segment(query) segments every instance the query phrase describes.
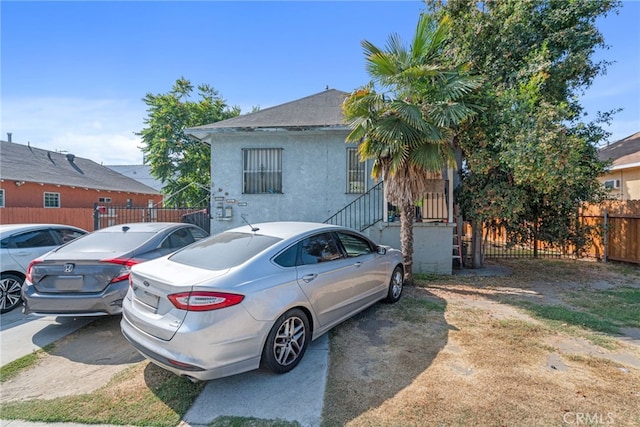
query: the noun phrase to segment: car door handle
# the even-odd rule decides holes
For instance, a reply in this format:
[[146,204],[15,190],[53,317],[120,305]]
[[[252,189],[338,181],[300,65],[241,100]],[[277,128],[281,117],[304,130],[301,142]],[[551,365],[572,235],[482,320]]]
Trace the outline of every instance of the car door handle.
[[302,277],[302,280],[307,283],[313,280],[317,277],[317,274],[307,274]]
[[354,267],[359,268],[362,264],[362,262],[356,262],[355,264],[354,262]]

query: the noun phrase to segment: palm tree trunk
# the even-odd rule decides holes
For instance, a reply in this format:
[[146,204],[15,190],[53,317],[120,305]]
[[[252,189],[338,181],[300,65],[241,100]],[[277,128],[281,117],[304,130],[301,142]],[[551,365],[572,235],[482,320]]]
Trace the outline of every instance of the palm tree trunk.
[[409,285],[413,285],[413,274],[412,270],[413,262],[413,228],[415,217],[415,207],[412,203],[402,204],[401,225],[400,235],[401,243],[401,248],[404,260],[405,273],[404,278],[405,284]]

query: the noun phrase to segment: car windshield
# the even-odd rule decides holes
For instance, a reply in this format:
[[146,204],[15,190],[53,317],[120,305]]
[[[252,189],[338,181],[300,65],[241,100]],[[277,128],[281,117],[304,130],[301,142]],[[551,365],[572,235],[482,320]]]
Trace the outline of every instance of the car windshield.
[[172,261],[200,268],[212,270],[218,270],[227,269],[239,265],[269,247],[281,240],[275,237],[248,233],[230,232],[226,232],[200,241],[176,253],[170,257]]
[[75,240],[59,249],[58,254],[64,251],[83,252],[124,252],[129,251],[138,247],[157,234],[153,232],[140,232],[104,233],[96,232]]

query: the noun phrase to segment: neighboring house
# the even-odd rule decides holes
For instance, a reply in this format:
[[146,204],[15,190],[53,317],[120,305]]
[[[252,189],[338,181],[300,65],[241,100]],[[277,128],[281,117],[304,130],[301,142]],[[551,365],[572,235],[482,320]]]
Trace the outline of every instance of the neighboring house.
[[163,186],[162,182],[151,175],[151,166],[147,165],[107,165],[105,166],[125,176],[135,180],[161,193]]
[[16,208],[40,208],[36,222],[48,222],[61,223],[56,220],[56,210],[80,208],[91,208],[99,204],[101,211],[108,211],[109,206],[143,207],[162,204],[162,195],[156,190],[133,179],[127,177],[93,161],[70,154],[64,154],[6,141],[0,141],[0,207],[1,223],[25,222],[19,215],[25,215],[24,210],[19,212]]
[[611,160],[612,162],[607,174],[599,179],[603,184],[614,196],[620,200],[640,200],[640,132],[639,132],[611,144],[599,150],[599,156],[601,160]]
[[[369,198],[372,202],[359,205],[358,211],[349,210],[347,216],[357,221],[342,224],[363,230],[378,242],[400,247],[399,222],[388,222],[387,205],[382,198],[382,187],[371,179],[371,161],[360,162],[356,144],[344,143],[350,130],[343,118],[342,104],[348,93],[328,88],[323,92],[277,106],[207,125],[186,129],[185,132],[211,145],[211,166],[212,234],[247,223],[290,220],[324,222],[350,204],[364,198]],[[416,253],[414,272],[450,273],[452,264],[452,216],[446,215],[431,223],[418,223],[414,229]],[[373,219],[368,211],[374,209],[381,213]],[[444,196],[444,180],[440,191]],[[372,207],[377,202],[381,209]]]

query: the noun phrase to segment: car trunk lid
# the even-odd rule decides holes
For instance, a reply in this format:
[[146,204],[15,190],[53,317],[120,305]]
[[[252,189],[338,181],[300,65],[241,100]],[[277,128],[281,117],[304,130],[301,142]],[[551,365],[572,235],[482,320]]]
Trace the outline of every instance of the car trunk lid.
[[99,293],[104,291],[107,286],[114,281],[125,280],[130,265],[136,262],[128,259],[97,260],[76,260],[72,261],[58,260],[48,260],[40,262],[33,262],[29,269],[28,276],[37,291],[41,293]]
[[[192,291],[192,284],[197,284],[211,279],[217,276],[225,274],[227,270],[221,271],[211,271],[173,262],[165,258],[160,262],[151,261],[131,272],[130,287],[124,303],[125,309],[123,314],[128,322],[138,329],[154,337],[167,341],[172,338],[186,317],[188,311],[178,308],[170,301],[169,295]],[[186,276],[189,278],[188,283],[184,285]]]

